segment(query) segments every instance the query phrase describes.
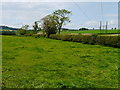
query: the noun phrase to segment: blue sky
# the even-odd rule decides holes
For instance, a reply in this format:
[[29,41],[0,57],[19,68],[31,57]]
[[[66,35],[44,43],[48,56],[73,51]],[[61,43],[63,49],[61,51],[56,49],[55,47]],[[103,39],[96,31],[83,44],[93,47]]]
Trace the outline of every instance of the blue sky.
[[0,19],[2,19],[2,23],[0,23],[2,25],[7,25],[15,27],[20,27],[23,25],[28,24],[31,26],[33,25],[34,21],[39,20],[45,16],[52,13],[54,11],[58,9],[66,9],[70,11],[72,11],[72,15],[70,16],[71,22],[64,26],[62,27],[74,29],[78,29],[82,27],[91,28],[99,28],[99,21],[101,21],[102,20],[105,24],[105,21],[108,21],[109,23],[108,27],[111,28],[113,27],[114,28],[118,26],[118,3],[116,2],[102,2],[103,10],[103,17],[102,19],[102,14],[101,3],[99,2],[2,2],[2,15]]

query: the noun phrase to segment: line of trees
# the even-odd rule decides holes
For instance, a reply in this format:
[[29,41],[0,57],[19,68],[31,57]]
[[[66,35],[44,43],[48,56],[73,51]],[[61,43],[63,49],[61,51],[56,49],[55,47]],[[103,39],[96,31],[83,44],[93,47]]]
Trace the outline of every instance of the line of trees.
[[50,34],[54,34],[57,33],[57,30],[59,35],[60,33],[60,31],[63,25],[66,25],[69,21],[70,23],[69,15],[71,15],[71,11],[70,11],[63,9],[61,10],[57,10],[52,13],[53,14],[48,15],[41,19],[42,21],[42,25],[41,23],[42,27],[43,31],[44,29],[44,33],[45,31],[48,37],[50,36]]
[[[48,38],[51,34],[56,34],[58,32],[59,35],[60,33],[60,31],[63,25],[65,25],[70,22],[69,16],[71,15],[71,11],[69,11],[65,9],[60,9],[62,10],[59,9],[55,11],[51,14],[44,17],[40,20],[39,21],[35,21],[33,27],[34,31],[44,30],[42,31],[47,34]],[[23,25],[25,26],[21,26],[23,27],[19,29],[19,32],[24,32],[21,34],[24,34],[26,29],[27,31],[29,27],[29,25]]]

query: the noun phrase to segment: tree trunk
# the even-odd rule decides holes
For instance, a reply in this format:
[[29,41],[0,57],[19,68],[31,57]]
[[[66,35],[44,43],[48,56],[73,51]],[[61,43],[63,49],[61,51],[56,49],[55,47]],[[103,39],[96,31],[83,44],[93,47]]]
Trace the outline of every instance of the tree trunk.
[[60,28],[58,31],[58,34],[60,34]]
[[60,34],[61,26],[60,26],[58,30],[58,34]]

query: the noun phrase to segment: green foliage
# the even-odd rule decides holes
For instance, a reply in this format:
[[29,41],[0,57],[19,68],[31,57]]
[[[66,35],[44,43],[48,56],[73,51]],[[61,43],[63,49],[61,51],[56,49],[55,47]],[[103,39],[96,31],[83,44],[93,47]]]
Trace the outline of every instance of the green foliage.
[[32,34],[33,37],[37,38],[42,37],[46,37],[46,34]]
[[26,34],[23,35],[25,36],[30,36],[34,35],[30,33],[26,33]]
[[38,38],[40,37],[40,34],[32,34],[33,37]]
[[78,30],[90,30],[87,28],[81,28]]
[[72,37],[71,39],[72,35],[62,35],[61,40],[66,41],[71,41],[72,39]]
[[0,32],[0,35],[16,35],[16,31],[11,31],[7,30],[7,31],[4,30]]
[[47,35],[48,38],[51,34],[56,34],[57,30],[57,23],[55,21],[53,16],[49,15],[45,16],[47,17],[42,18],[43,23],[42,21],[42,27],[44,31]]
[[38,22],[40,21],[35,21],[33,27],[35,31],[39,30],[40,32],[41,28],[39,26]]
[[120,36],[100,36],[95,39],[97,40],[96,44],[102,45],[115,47],[120,48],[120,42],[119,44],[120,40]]
[[38,32],[39,31],[31,30],[20,29],[17,31],[17,35],[23,35],[28,36],[32,36],[32,34],[37,34]]
[[17,31],[17,35],[22,35],[26,34],[26,30],[21,28]]
[[[65,30],[61,32],[61,34],[65,34],[76,33],[87,33],[96,34],[100,33],[100,30],[83,30],[73,31],[67,30],[69,31],[66,31]],[[106,31],[109,33],[120,33],[120,30],[110,30]],[[102,30],[101,33],[106,33],[106,32],[105,30]]]
[[99,44],[97,45],[102,45],[114,47],[120,48],[120,45],[119,40],[120,36],[106,36],[92,35],[71,35],[65,34],[67,35],[51,35],[50,38],[55,39],[66,41],[81,42],[84,44],[89,44],[94,45]]
[[60,31],[63,25],[64,25],[68,22],[70,22],[69,16],[71,13],[72,12],[65,9],[60,9],[62,10],[59,9],[53,12],[54,20],[56,21],[59,32],[58,32],[60,35]]
[[82,35],[73,35],[72,37],[72,41],[75,42],[82,42]]
[[57,34],[51,34],[49,38],[54,39],[61,40],[62,36],[63,35]]
[[28,30],[29,26],[30,25],[25,25],[21,27],[23,28],[21,29]]
[[[46,38],[23,37],[13,36],[2,36],[2,88],[55,88],[118,88],[119,84],[118,77],[119,76],[118,71],[118,63],[119,59],[118,55],[119,51],[118,48],[114,48],[97,45],[91,45],[79,43],[71,42],[67,42],[58,40],[54,40]],[[53,36],[55,35],[50,35]]]

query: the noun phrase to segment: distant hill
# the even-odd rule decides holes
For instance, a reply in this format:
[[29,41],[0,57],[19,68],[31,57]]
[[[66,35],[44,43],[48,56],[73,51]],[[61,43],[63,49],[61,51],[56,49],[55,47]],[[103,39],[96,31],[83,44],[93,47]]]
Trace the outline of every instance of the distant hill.
[[18,30],[18,28],[16,28],[5,26],[0,26],[0,30]]

